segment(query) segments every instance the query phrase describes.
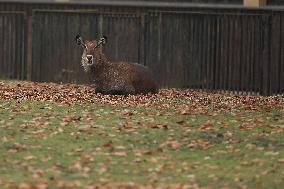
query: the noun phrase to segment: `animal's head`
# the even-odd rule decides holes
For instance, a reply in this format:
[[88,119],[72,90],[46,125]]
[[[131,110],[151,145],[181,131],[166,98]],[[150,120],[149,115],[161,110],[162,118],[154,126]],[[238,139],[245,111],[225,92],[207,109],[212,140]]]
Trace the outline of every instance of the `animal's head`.
[[82,66],[86,69],[87,66],[93,65],[100,61],[103,58],[101,50],[101,46],[107,43],[107,38],[108,37],[104,36],[97,41],[98,40],[85,40],[83,41],[82,37],[78,34],[75,39],[76,39],[76,43],[84,49],[82,56],[82,61],[81,59]]

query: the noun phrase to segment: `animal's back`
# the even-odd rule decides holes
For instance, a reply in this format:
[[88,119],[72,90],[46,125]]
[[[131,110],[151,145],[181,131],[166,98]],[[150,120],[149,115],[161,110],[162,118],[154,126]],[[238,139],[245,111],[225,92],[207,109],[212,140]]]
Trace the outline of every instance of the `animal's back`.
[[154,79],[154,77],[152,73],[148,68],[143,65],[135,63],[122,62],[118,62],[116,63],[112,63],[118,67],[120,73],[124,74],[124,78],[128,81],[128,83],[134,87],[136,95],[137,94],[142,93],[144,94],[149,92],[153,93],[157,93],[158,89],[158,86]]

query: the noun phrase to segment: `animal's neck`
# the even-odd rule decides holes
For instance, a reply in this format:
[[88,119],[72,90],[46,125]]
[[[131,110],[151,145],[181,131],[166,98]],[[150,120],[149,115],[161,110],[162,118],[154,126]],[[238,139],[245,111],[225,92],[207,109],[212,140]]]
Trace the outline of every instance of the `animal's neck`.
[[109,63],[108,59],[106,57],[103,53],[100,53],[98,60],[97,60],[99,64],[105,64]]
[[103,71],[110,63],[106,57],[103,53],[100,53],[94,61],[94,63],[91,67],[90,71],[94,74],[97,75],[103,73],[102,69]]

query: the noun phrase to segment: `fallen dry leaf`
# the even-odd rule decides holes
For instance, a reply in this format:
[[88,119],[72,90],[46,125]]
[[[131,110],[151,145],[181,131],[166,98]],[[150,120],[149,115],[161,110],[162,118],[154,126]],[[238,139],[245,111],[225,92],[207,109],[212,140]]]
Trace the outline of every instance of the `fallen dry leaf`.
[[127,153],[125,152],[113,152],[112,155],[117,156],[127,156]]

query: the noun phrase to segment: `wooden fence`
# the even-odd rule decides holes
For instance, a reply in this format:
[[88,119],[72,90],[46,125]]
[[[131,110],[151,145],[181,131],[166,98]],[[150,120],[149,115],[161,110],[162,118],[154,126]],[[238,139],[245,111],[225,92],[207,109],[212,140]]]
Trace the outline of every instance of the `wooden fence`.
[[152,69],[157,80],[162,87],[191,88],[234,91],[250,93],[258,93],[264,95],[280,94],[284,92],[284,22],[282,10],[264,9],[260,10],[234,9],[206,9],[189,7],[188,10],[178,8],[174,10],[163,8],[112,8],[95,6],[87,8],[75,6],[59,7],[49,5],[49,7],[28,5],[24,10],[19,6],[9,11],[1,11],[0,3],[0,77],[12,79],[28,79],[36,81],[67,82],[84,83],[88,82],[88,78],[84,74],[80,65],[81,49],[77,47],[74,40],[75,34],[80,33],[85,39],[95,39],[103,34],[108,36],[109,41],[104,50],[105,54],[113,61],[122,60],[144,64]]
[[0,11],[0,78],[19,79],[26,79],[26,74],[25,45],[25,12],[8,12]]

